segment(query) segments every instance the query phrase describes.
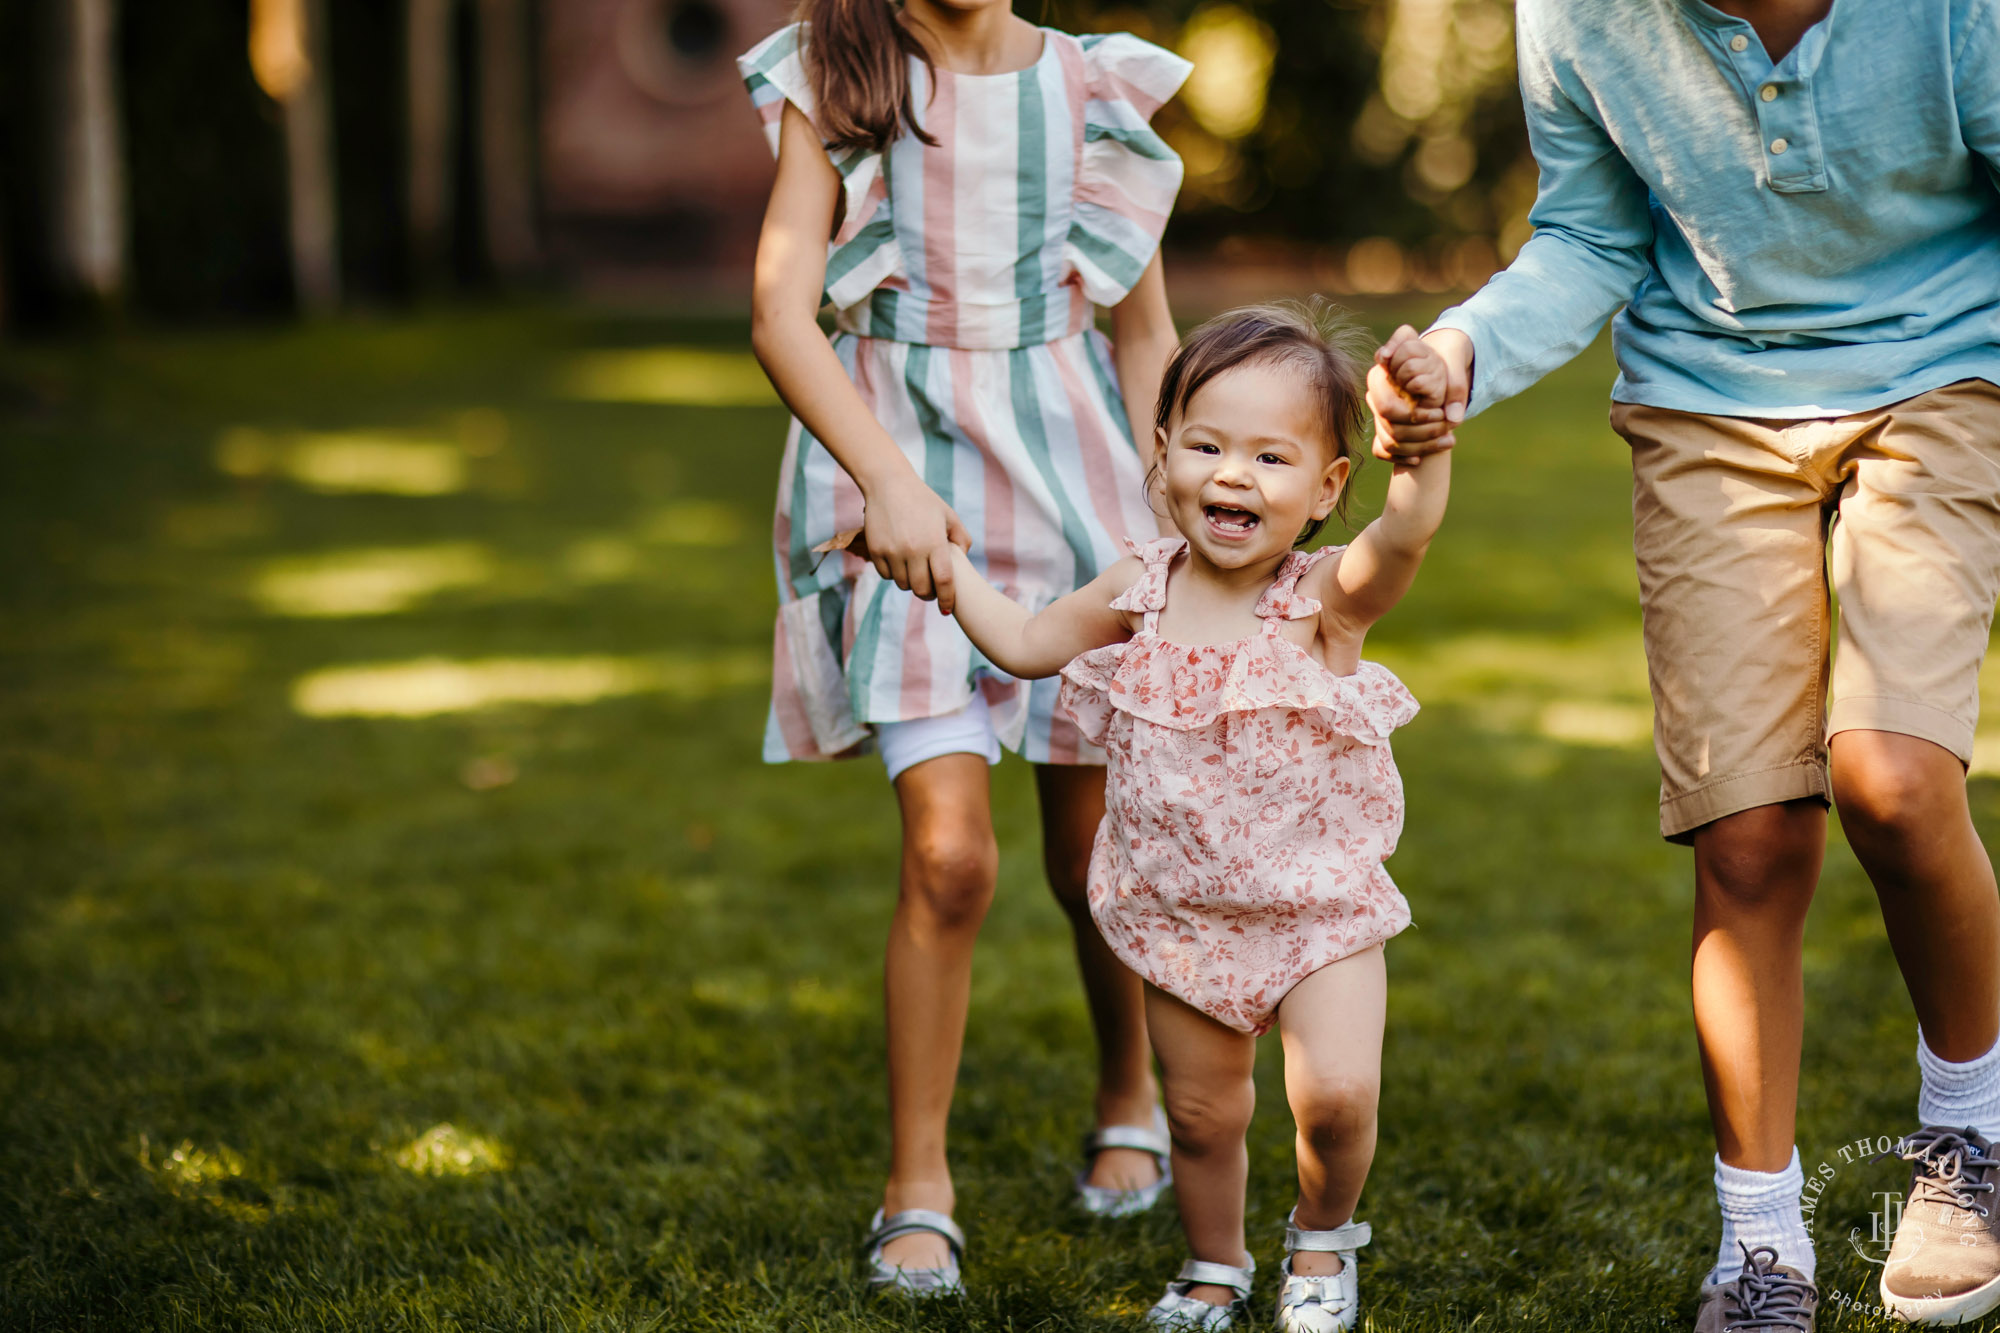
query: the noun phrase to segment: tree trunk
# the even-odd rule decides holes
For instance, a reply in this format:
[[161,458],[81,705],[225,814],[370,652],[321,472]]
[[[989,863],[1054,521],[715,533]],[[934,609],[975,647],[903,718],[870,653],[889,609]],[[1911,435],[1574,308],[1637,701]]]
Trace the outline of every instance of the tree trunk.
[[127,265],[127,200],[115,48],[116,0],[60,0],[55,17],[55,90],[54,127],[57,135],[52,246],[58,278],[69,291],[106,303],[115,302],[125,289]]
[[537,258],[530,137],[530,89],[525,7],[522,0],[479,0],[479,40],[480,166],[486,246],[495,270],[503,279],[519,277],[533,268]]
[[281,105],[287,156],[290,243],[295,292],[301,309],[311,314],[325,313],[337,307],[341,298],[330,94],[329,46],[322,0],[252,0],[249,47],[253,71],[261,88]]
[[449,253],[452,217],[452,148],[455,93],[451,31],[453,0],[408,0],[407,64],[409,236],[414,269],[420,285],[437,277]]
[[325,313],[339,306],[341,293],[338,246],[337,202],[331,115],[331,77],[324,0],[292,0],[298,7],[306,61],[305,75],[283,106],[288,160],[291,209],[291,236],[294,276],[301,306],[310,313]]

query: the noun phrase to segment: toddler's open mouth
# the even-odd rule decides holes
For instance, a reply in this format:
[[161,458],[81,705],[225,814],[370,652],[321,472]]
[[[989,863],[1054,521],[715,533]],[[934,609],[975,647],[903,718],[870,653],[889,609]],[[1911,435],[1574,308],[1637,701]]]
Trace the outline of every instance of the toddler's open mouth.
[[1220,505],[1208,505],[1203,508],[1210,526],[1226,536],[1244,536],[1253,531],[1260,521],[1257,515],[1246,510]]

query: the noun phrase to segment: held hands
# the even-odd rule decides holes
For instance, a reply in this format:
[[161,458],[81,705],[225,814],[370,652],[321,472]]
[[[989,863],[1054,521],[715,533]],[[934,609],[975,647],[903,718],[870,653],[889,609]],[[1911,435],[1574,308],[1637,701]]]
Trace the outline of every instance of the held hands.
[[1378,350],[1368,376],[1367,398],[1375,424],[1374,452],[1377,457],[1414,467],[1426,455],[1454,447],[1456,425],[1464,420],[1469,394],[1473,349],[1469,338],[1458,330],[1442,329],[1421,337],[1409,325],[1403,325]]
[[959,517],[922,479],[911,473],[875,490],[864,490],[864,529],[847,547],[874,566],[878,574],[925,600],[940,599],[947,608],[952,594],[953,570],[949,554],[952,547],[969,550],[972,539]]
[[978,577],[976,567],[971,564],[967,553],[968,547],[947,541],[935,548],[930,557],[938,611],[945,616],[952,616],[957,608],[961,574],[969,574],[975,582]]

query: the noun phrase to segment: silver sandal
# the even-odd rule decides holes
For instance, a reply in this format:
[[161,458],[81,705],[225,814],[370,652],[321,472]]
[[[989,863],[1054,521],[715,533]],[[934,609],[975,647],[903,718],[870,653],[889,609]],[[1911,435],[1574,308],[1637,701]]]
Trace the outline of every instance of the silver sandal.
[[[1357,1250],[1371,1242],[1370,1224],[1351,1222],[1327,1231],[1304,1231],[1295,1225],[1295,1208],[1286,1223],[1285,1246],[1287,1254],[1281,1269],[1283,1282],[1276,1309],[1275,1326],[1284,1333],[1346,1333],[1357,1326],[1359,1315]],[[1293,1274],[1291,1254],[1301,1252],[1336,1252],[1342,1261],[1341,1271],[1335,1275],[1312,1277]]]
[[[1238,1319],[1247,1320],[1255,1267],[1254,1259],[1247,1255],[1241,1268],[1189,1258],[1173,1282],[1169,1283],[1165,1294],[1148,1310],[1147,1319],[1152,1328],[1178,1333],[1221,1333],[1236,1326]],[[1226,1305],[1215,1305],[1187,1295],[1193,1285],[1223,1285],[1235,1291],[1234,1299]]]
[[[879,1208],[871,1219],[863,1244],[869,1288],[879,1292],[893,1292],[921,1299],[964,1296],[960,1263],[965,1249],[965,1236],[949,1215],[926,1209],[908,1209],[886,1217]],[[882,1256],[883,1247],[895,1238],[918,1233],[936,1234],[946,1241],[950,1252],[945,1266],[934,1268],[906,1268],[886,1262]]]
[[[1152,1127],[1121,1125],[1101,1127],[1083,1136],[1084,1166],[1074,1179],[1076,1202],[1083,1211],[1099,1218],[1113,1219],[1133,1216],[1151,1209],[1172,1182],[1169,1130],[1163,1110],[1156,1105]],[[1151,1154],[1156,1159],[1159,1175],[1155,1182],[1130,1190],[1088,1184],[1088,1173],[1098,1153],[1111,1148],[1133,1149]]]

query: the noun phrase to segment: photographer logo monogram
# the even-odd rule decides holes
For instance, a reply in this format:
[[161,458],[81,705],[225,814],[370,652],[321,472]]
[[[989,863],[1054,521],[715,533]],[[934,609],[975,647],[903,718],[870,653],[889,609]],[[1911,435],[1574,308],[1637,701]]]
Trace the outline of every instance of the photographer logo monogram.
[[[1821,1238],[1816,1226],[1818,1205],[1842,1167],[1856,1163],[1865,1164],[1899,1156],[1903,1140],[1885,1135],[1871,1139],[1864,1137],[1838,1149],[1806,1176],[1802,1208],[1805,1227],[1817,1243]],[[1902,1218],[1904,1195],[1899,1191],[1877,1191],[1872,1194],[1868,1228],[1850,1226],[1847,1239],[1854,1252],[1867,1263],[1880,1267],[1885,1264]]]

